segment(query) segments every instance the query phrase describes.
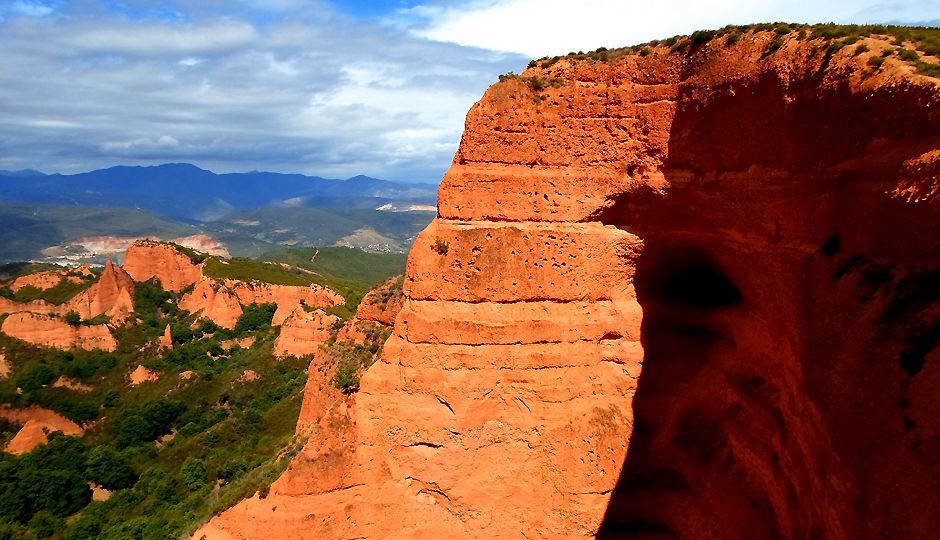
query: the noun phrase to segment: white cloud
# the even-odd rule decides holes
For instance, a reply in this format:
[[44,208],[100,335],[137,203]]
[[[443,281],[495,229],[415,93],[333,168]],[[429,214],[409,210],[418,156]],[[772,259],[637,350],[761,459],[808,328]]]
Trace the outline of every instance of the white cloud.
[[104,52],[111,54],[125,54],[141,56],[162,56],[170,54],[183,55],[195,55],[228,50],[250,44],[258,38],[255,28],[244,22],[220,20],[196,25],[183,25],[167,22],[152,22],[136,23],[132,30],[118,21],[114,21],[112,25],[104,26],[99,23],[88,23],[77,29],[73,44],[79,51]]
[[565,0],[497,0],[486,2],[471,2],[457,7],[421,6],[407,10],[406,14],[425,18],[429,25],[414,30],[417,35],[437,40],[490,49],[523,53],[533,57],[591,50],[601,46],[618,47],[725,25],[780,21],[795,22],[871,22],[928,21],[940,18],[940,0],[861,1],[838,0],[823,2],[816,0],[718,0],[705,3],[698,0],[585,0],[575,3]]
[[[211,13],[208,18],[188,17],[185,22],[81,13],[72,10],[67,17],[12,17],[0,23],[0,161],[1,168],[35,168],[49,172],[74,172],[115,165],[188,161],[218,171],[270,170],[342,177],[360,174],[393,179],[438,181],[453,157],[467,110],[500,73],[524,67],[526,58],[417,38],[404,29],[318,12],[259,21]],[[296,3],[285,0],[281,6],[285,10]]]
[[4,9],[0,8],[0,12],[5,11],[17,15],[37,17],[42,17],[50,15],[54,12],[54,8],[50,6],[37,2],[33,2],[24,0],[18,0],[13,2]]

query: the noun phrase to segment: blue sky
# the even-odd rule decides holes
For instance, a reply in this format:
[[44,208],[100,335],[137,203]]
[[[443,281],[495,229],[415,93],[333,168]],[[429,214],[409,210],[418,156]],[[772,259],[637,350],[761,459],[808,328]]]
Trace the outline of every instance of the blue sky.
[[894,1],[720,0],[708,3],[690,0],[579,0],[412,0],[332,2],[321,0],[0,0],[0,169],[34,168],[48,172],[76,172],[115,165],[190,162],[219,172],[265,170],[345,177],[362,174],[398,180],[438,181],[454,156],[467,110],[500,73],[522,70],[530,58],[604,46],[615,47],[732,23],[784,20],[803,22],[940,22],[940,0]]

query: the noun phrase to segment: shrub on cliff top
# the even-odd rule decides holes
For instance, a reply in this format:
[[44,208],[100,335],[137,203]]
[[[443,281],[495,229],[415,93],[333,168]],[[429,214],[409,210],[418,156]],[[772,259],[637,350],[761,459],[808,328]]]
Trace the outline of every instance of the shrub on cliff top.
[[74,310],[71,310],[63,315],[63,320],[70,325],[74,326],[78,326],[82,323],[82,318],[78,312]]
[[271,326],[273,316],[277,309],[277,303],[264,303],[260,304],[254,303],[243,308],[243,312],[236,323],[235,332],[240,334],[241,333],[265,329]]
[[344,362],[337,370],[331,381],[333,385],[347,395],[357,391],[360,383],[360,379],[357,372],[357,365],[353,362]]

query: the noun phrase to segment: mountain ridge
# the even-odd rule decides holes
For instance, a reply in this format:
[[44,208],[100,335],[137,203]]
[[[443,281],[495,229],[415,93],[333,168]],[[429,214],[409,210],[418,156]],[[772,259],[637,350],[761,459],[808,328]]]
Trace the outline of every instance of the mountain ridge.
[[413,182],[397,182],[359,175],[344,180],[290,173],[256,172],[217,173],[188,163],[167,163],[153,166],[133,166],[121,165],[74,174],[43,174],[36,171],[0,171],[0,199],[6,202],[91,206],[117,206],[149,210],[161,216],[191,221],[213,221],[241,210],[278,205],[323,206],[336,206],[335,199],[347,200],[352,205],[377,207],[387,203],[432,204],[436,201],[437,185]]

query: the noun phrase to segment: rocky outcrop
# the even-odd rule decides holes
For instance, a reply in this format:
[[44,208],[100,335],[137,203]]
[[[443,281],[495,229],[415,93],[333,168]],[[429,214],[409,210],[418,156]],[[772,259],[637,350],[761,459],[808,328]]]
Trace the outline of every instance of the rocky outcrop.
[[170,324],[167,324],[164,333],[159,337],[158,342],[158,346],[159,350],[164,351],[173,349],[173,341],[171,329]]
[[274,353],[279,356],[287,355],[302,356],[316,353],[320,346],[328,340],[333,330],[333,325],[340,320],[337,316],[328,314],[320,310],[309,312],[299,306],[282,323],[279,335],[275,343]]
[[106,325],[71,325],[57,317],[26,312],[10,314],[0,327],[0,331],[10,336],[30,343],[66,349],[79,348],[88,350],[97,349],[108,351],[115,351],[117,344],[109,329]]
[[304,287],[272,284],[256,281],[247,282],[234,280],[224,280],[223,285],[237,297],[242,306],[254,303],[276,303],[278,308],[273,317],[272,324],[279,325],[292,313],[303,305],[310,307],[328,307],[341,305],[346,301],[343,297],[330,289],[314,284]]
[[676,53],[661,45],[603,62],[562,59],[495,84],[470,111],[459,150],[441,186],[439,216],[417,239],[409,257],[402,312],[378,362],[363,377],[356,399],[305,414],[321,418],[321,429],[265,499],[253,498],[222,514],[203,530],[211,538],[334,538],[349,537],[470,538],[627,537],[758,539],[799,538],[931,538],[940,512],[939,423],[940,396],[939,253],[931,247],[940,236],[940,84],[889,53],[889,39],[861,38],[859,46],[830,47],[822,40],[753,32],[706,42],[687,39]]
[[134,311],[132,296],[134,288],[134,281],[124,269],[108,260],[104,270],[96,283],[67,302],[65,307],[59,309],[60,314],[74,310],[80,314],[83,319],[90,319],[103,314],[108,315],[114,323],[122,322],[132,315]]
[[48,442],[47,434],[56,431],[61,431],[64,435],[75,436],[83,435],[83,429],[73,422],[53,411],[37,407],[31,407],[24,409],[14,409],[3,407],[0,411],[0,417],[17,424],[23,424],[18,433],[6,444],[5,451],[18,455],[31,451],[37,446]]
[[193,291],[187,294],[180,300],[179,307],[207,318],[222,327],[230,329],[234,328],[242,312],[241,306],[237,297],[228,289],[213,279],[203,278],[196,285]]
[[76,283],[80,282],[81,278],[77,276],[68,276],[66,271],[58,270],[48,270],[25,275],[15,279],[9,287],[11,291],[16,292],[25,286],[33,287],[40,290],[44,290],[57,286],[62,280],[66,280]]
[[147,382],[154,381],[159,379],[159,373],[149,369],[142,365],[138,365],[129,375],[129,386],[137,386]]
[[124,268],[134,281],[146,281],[155,277],[159,280],[164,289],[170,291],[178,291],[200,280],[202,276],[201,268],[186,255],[170,245],[151,241],[144,240],[135,242],[127,250],[124,262]]
[[28,302],[18,302],[4,297],[0,297],[0,314],[8,313],[27,312],[46,314],[57,314],[62,312],[62,306],[51,304],[43,300],[36,300]]
[[296,310],[303,310],[303,306],[314,307],[328,307],[344,304],[344,298],[330,289],[314,284],[307,286],[290,286],[271,284],[258,281],[247,282],[229,279],[219,281],[211,278],[203,278],[196,285],[195,289],[183,297],[180,303],[180,307],[194,313],[199,313],[222,327],[233,328],[242,312],[242,307],[255,303],[276,303],[277,307],[271,323],[280,326]]
[[[66,302],[60,305],[51,304],[43,300],[36,300],[28,302],[18,302],[5,298],[0,298],[0,313],[8,313],[29,312],[37,314],[55,314],[62,315],[70,311],[75,311],[84,319],[91,319],[100,315],[108,315],[113,323],[121,323],[133,314],[134,309],[132,297],[134,288],[134,280],[119,266],[115,265],[109,260],[95,283]],[[21,278],[27,284],[50,284],[54,273],[59,275],[59,279],[81,279],[74,276],[67,276],[62,272],[53,271],[30,274]],[[90,275],[90,270],[84,267],[89,273],[82,272],[83,275]],[[50,287],[60,282],[56,281]]]
[[395,320],[403,305],[404,297],[402,292],[403,282],[403,277],[396,277],[370,290],[362,299],[357,309],[356,319],[363,321],[372,321],[390,327],[394,325]]

